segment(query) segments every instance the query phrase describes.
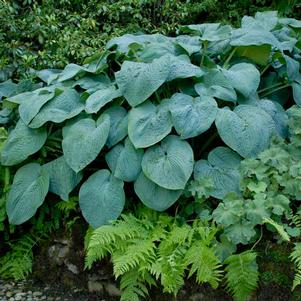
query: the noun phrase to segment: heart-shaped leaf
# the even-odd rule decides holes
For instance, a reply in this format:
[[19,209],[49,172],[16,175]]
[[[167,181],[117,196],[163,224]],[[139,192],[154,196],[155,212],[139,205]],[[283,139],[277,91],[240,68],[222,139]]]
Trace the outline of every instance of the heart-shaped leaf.
[[98,155],[105,144],[109,133],[110,125],[110,119],[108,115],[101,115],[97,123],[91,118],[87,118],[81,119],[70,125],[65,126],[63,130],[63,137],[62,146],[65,159],[68,165],[76,172],[80,171],[90,163],[95,160]]
[[24,122],[20,119],[17,124],[14,130],[10,134],[1,152],[1,164],[9,166],[18,164],[26,159],[31,155],[37,152],[44,144],[47,138],[47,132],[45,128],[37,129],[32,129],[27,127]]
[[110,221],[117,219],[123,210],[125,201],[125,195],[123,189],[123,182],[111,175],[109,171],[104,169],[96,172],[81,186],[79,194],[79,202],[82,213],[87,222],[94,228],[96,228],[108,223]]
[[157,107],[150,102],[147,102],[137,107],[132,109],[129,113],[129,118],[128,131],[129,137],[132,142],[136,148],[145,148],[155,144],[160,141],[169,134],[172,128],[171,116],[168,107],[167,102],[163,102],[159,105]]
[[193,171],[194,159],[193,152],[189,144],[185,141],[181,140],[178,136],[170,135],[163,140],[160,145],[156,145],[149,148],[144,154],[142,162],[142,169],[145,176],[158,185],[164,188],[174,190],[179,190],[184,188]]
[[78,185],[82,178],[82,173],[75,173],[69,166],[66,162],[64,156],[62,156],[42,166],[49,175],[50,180],[49,191],[60,196],[63,201],[68,201],[69,197],[69,193]]
[[183,190],[169,190],[161,187],[156,184],[150,180],[141,172],[139,176],[134,185],[135,192],[138,196],[144,205],[154,210],[159,211],[164,211],[173,205],[177,200],[180,196]]
[[38,208],[42,205],[47,194],[49,186],[49,175],[39,164],[35,163],[30,163],[20,168],[15,175],[12,186],[7,199],[6,209],[10,224],[18,225],[23,223],[30,219],[36,212]]

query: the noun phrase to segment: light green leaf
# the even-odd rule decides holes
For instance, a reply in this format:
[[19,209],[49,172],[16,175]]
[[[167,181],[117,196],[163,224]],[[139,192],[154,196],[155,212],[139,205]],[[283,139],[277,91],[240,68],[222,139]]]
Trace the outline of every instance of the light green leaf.
[[65,159],[68,165],[76,172],[81,170],[93,161],[98,155],[105,144],[109,133],[110,125],[110,119],[108,115],[101,115],[97,123],[93,119],[87,118],[81,119],[70,125],[66,125],[63,131],[63,137],[62,146]]
[[245,158],[250,157],[255,157],[269,146],[271,136],[275,131],[275,124],[272,118],[263,110],[257,107],[250,105],[239,105],[232,111],[226,108],[220,109],[216,117],[215,123],[221,138],[228,146]]
[[131,182],[136,180],[139,175],[141,171],[141,163],[144,151],[141,149],[135,149],[129,139],[127,138],[124,143],[124,145],[118,144],[105,156],[107,164],[108,164],[114,176],[126,182]]
[[27,127],[20,118],[14,130],[10,133],[8,138],[2,150],[1,155],[1,164],[9,166],[18,164],[26,159],[31,155],[37,152],[44,144],[47,138],[47,132],[45,128],[37,129],[32,129]]
[[193,152],[189,144],[185,141],[181,140],[178,136],[170,135],[163,140],[160,145],[153,146],[146,151],[143,157],[142,164],[142,169],[145,176],[158,185],[164,188],[174,190],[179,190],[184,188],[193,171],[194,160]]
[[240,244],[238,243],[246,244],[250,243],[250,241],[256,234],[253,223],[244,220],[241,221],[232,225],[225,229],[224,233],[227,238],[235,244]]
[[205,96],[201,97],[194,98],[188,95],[180,93],[176,93],[171,97],[169,107],[171,114],[172,118],[172,122],[177,132],[181,137],[185,139],[194,137],[199,135],[208,130],[214,121],[217,113],[217,103],[213,98]]
[[171,116],[168,107],[167,102],[163,102],[159,105],[157,107],[150,102],[148,100],[147,102],[137,107],[132,109],[129,113],[129,119],[128,130],[129,138],[136,148],[145,148],[155,144],[160,141],[169,134],[172,128]]
[[113,146],[119,142],[125,137],[127,136],[128,130],[128,115],[126,109],[120,106],[114,106],[104,111],[104,115],[105,114],[109,115],[110,119],[110,129],[108,138],[106,143],[108,147],[112,147]]
[[115,88],[115,86],[111,85],[112,86],[102,89],[98,90],[92,94],[87,98],[86,103],[85,111],[88,113],[97,113],[101,108],[114,99],[121,96],[121,95],[120,91]]
[[177,200],[180,196],[183,190],[169,190],[161,187],[151,181],[141,172],[140,176],[139,176],[134,185],[135,192],[138,196],[144,205],[154,210],[159,211],[164,211],[173,205]]
[[66,119],[70,119],[76,116],[84,110],[84,104],[80,100],[80,95],[73,89],[67,88],[60,94],[49,101],[43,106],[39,112],[33,119],[29,125],[32,128],[38,128],[42,126],[45,122],[51,121],[55,123],[60,123],[66,120]]
[[15,175],[11,189],[9,193],[7,202],[6,207],[7,214],[9,218],[9,223],[16,225],[22,224],[28,220],[35,214],[37,210],[43,203],[49,188],[49,177],[46,171],[42,169],[40,165],[36,163],[30,163],[20,168]]
[[123,209],[125,201],[125,195],[123,189],[123,182],[120,180],[112,176],[108,170],[103,169],[96,172],[81,186],[79,194],[79,203],[84,217],[93,228],[97,228],[109,222],[118,218]]
[[266,66],[269,62],[271,50],[271,45],[263,44],[264,45],[254,46],[241,46],[236,48],[235,54],[238,56],[245,57],[251,59],[253,62],[262,66]]
[[62,156],[42,166],[48,174],[50,179],[49,191],[60,196],[63,201],[68,201],[69,197],[69,193],[78,185],[82,178],[82,173],[75,173],[67,164],[65,160],[64,156]]

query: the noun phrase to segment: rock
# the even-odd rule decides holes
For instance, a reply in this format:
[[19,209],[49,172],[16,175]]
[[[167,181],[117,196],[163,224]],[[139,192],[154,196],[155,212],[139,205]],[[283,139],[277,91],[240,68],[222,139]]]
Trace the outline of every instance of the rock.
[[188,299],[191,301],[199,301],[204,300],[204,295],[201,293],[197,293],[193,295]]
[[75,265],[71,263],[67,262],[65,263],[66,265],[68,270],[72,272],[73,274],[78,275],[79,273],[78,267]]
[[111,283],[109,283],[105,285],[105,289],[108,294],[113,297],[120,297],[121,295],[121,291],[117,288],[115,284]]
[[101,281],[93,280],[89,280],[88,283],[88,291],[92,293],[92,292],[96,292],[103,293],[104,291],[104,287],[103,283],[99,282]]
[[33,297],[39,297],[43,295],[42,292],[36,291],[37,292],[33,292]]
[[10,297],[8,301],[15,301],[15,299],[16,298],[12,297],[11,298]]
[[6,297],[9,298],[13,296],[13,293],[9,291],[7,292],[6,293]]
[[19,301],[23,299],[22,296],[18,295],[16,295],[15,298],[16,301]]

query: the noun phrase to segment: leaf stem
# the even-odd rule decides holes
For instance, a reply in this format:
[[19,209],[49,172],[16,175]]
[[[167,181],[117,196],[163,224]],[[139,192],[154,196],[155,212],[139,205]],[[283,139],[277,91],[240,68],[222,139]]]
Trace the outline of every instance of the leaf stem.
[[261,225],[261,233],[259,238],[254,244],[251,249],[251,251],[254,249],[261,240],[263,236],[263,228]]
[[260,97],[266,97],[266,96],[271,94],[279,90],[286,88],[290,86],[290,84],[286,84],[284,85],[279,87],[273,90],[267,92]]
[[202,54],[200,65],[203,66],[205,55],[208,45],[208,42],[206,41],[204,41],[204,45],[203,49]]
[[223,68],[228,68],[228,66],[230,62],[236,51],[237,47],[234,47],[233,49],[227,58],[223,65]]
[[212,135],[211,135],[204,145],[202,146],[198,154],[199,155],[201,155],[215,139],[218,135],[218,132],[216,132]]
[[282,83],[279,83],[272,85],[260,90],[258,90],[258,93],[262,93],[263,92],[274,88],[282,85]]
[[270,64],[269,64],[267,65],[266,65],[260,73],[261,76],[267,71],[270,66]]

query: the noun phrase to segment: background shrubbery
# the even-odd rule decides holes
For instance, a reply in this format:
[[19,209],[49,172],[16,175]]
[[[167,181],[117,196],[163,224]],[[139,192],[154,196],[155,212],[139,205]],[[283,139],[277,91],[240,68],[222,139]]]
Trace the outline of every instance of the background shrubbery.
[[0,82],[12,74],[16,77],[24,76],[24,71],[30,68],[40,69],[45,68],[63,68],[68,62],[72,62],[81,64],[86,57],[90,56],[103,47],[109,38],[129,32],[135,32],[142,31],[146,33],[159,32],[165,34],[174,34],[178,25],[209,22],[231,23],[238,26],[243,15],[253,15],[257,11],[274,9],[285,15],[298,18],[301,14],[301,7],[297,0],[228,0],[224,1],[214,0],[117,0],[93,0],[89,1],[75,0],[0,0]]

